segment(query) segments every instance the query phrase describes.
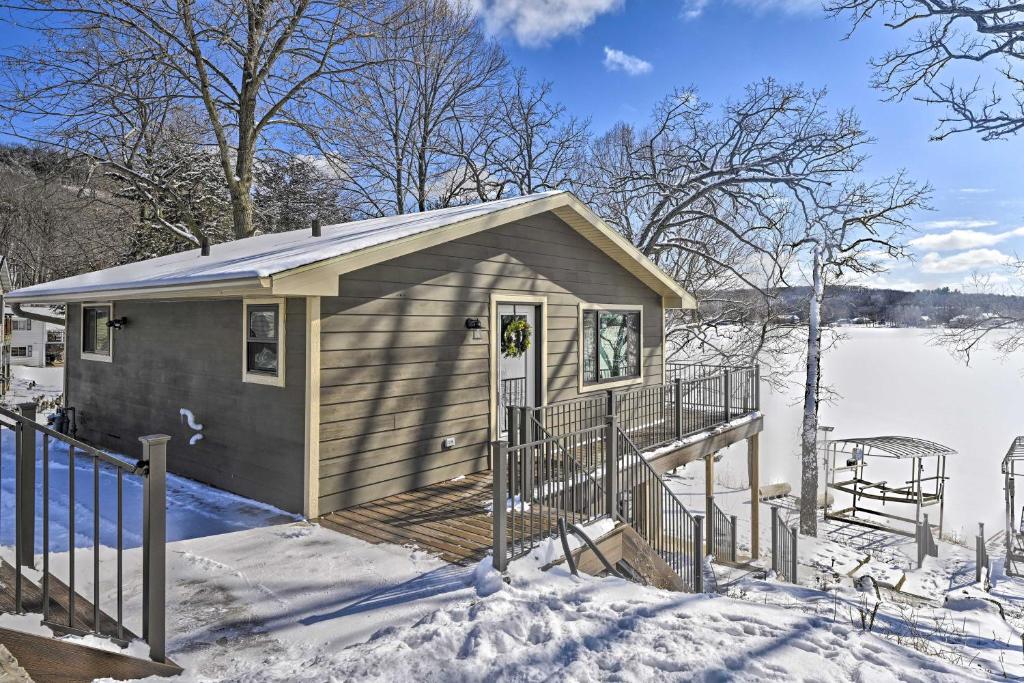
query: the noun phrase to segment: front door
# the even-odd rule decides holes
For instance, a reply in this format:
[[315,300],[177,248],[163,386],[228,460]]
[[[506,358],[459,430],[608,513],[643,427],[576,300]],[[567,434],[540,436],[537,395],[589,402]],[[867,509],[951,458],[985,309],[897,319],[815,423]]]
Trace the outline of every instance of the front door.
[[538,360],[539,356],[539,337],[537,329],[537,306],[533,304],[498,304],[498,383],[499,431],[502,437],[507,436],[507,406],[537,406],[539,402]]

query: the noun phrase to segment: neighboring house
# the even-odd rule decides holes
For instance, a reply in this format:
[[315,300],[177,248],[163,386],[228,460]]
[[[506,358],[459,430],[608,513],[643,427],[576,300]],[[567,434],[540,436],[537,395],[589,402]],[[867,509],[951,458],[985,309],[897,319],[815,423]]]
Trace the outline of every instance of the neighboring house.
[[[141,262],[18,290],[9,295],[12,303],[67,304],[66,402],[76,409],[79,437],[124,453],[135,452],[139,435],[161,432],[171,435],[168,460],[170,470],[310,517],[489,468],[490,443],[502,436],[504,401],[541,405],[618,387],[663,383],[664,310],[694,307],[694,299],[570,193],[553,192],[481,204],[337,225],[261,236]],[[532,342],[521,356],[507,359],[503,346],[522,345],[526,337]]]
[[[46,323],[20,316],[8,309],[5,313],[6,325],[10,332],[8,346],[11,365],[42,367],[62,364],[64,357],[64,331],[62,327],[53,323]],[[51,314],[47,307],[25,307],[29,311],[36,310],[42,314]]]

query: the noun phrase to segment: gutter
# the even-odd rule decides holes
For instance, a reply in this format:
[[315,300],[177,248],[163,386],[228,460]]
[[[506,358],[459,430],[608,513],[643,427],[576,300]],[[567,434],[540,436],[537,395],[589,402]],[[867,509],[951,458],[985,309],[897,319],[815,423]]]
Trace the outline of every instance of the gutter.
[[14,314],[20,317],[40,322],[54,324],[65,327],[65,318],[53,316],[35,312],[30,312],[23,309],[21,303],[14,303],[10,305]]

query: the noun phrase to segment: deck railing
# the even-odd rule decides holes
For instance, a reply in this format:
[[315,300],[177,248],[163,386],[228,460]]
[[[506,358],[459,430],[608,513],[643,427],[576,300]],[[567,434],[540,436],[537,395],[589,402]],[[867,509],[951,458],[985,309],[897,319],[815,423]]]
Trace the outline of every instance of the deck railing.
[[[534,422],[543,426],[550,435],[559,436],[604,424],[610,415],[615,415],[622,429],[643,452],[716,427],[759,409],[759,366],[733,368],[713,368],[699,365],[700,371],[673,368],[674,378],[666,384],[646,385],[624,390],[614,390],[537,407],[512,406],[531,416],[533,420],[522,418],[508,429],[509,444],[525,443],[531,440],[530,425]],[[504,413],[501,418],[504,423],[507,417]]]
[[771,553],[772,569],[780,576],[790,583],[797,583],[798,579],[797,565],[798,567],[797,545],[798,533],[795,526],[790,527],[783,521],[777,506],[772,506],[771,519],[771,538],[772,544]]
[[[138,525],[142,532],[142,637],[149,645],[152,660],[165,661],[165,595],[166,435],[142,437],[142,458],[136,462],[127,462],[36,422],[36,404],[22,404],[17,412],[0,408],[0,478],[9,477],[10,467],[14,467],[14,519],[0,515],[0,539],[8,549],[13,536],[14,612],[25,613],[29,580],[25,569],[40,569],[41,594],[38,601],[43,623],[60,632],[81,635],[90,634],[125,642],[127,630],[124,618],[125,584],[123,555],[125,528],[125,481],[139,477],[143,492],[142,508]],[[66,583],[51,574],[51,555],[67,555],[59,560],[66,569]],[[101,602],[102,585],[112,580],[115,590],[113,605]],[[91,544],[91,569],[82,573],[76,564],[82,552],[87,553]],[[83,573],[92,581],[92,596],[78,593],[78,585]],[[101,507],[114,517],[113,527],[101,517]],[[103,547],[113,550],[114,557],[104,557]],[[91,597],[91,609],[82,609]],[[42,538],[35,537],[38,525]]]
[[615,517],[630,525],[673,570],[682,580],[688,590],[699,593],[702,589],[702,518],[691,514],[673,493],[626,434],[615,426],[613,420],[610,427],[616,435],[617,457],[612,459],[617,468],[608,477],[615,484],[609,494],[615,501]]
[[737,515],[728,515],[711,499],[710,506],[709,537],[711,552],[717,559],[737,562]]

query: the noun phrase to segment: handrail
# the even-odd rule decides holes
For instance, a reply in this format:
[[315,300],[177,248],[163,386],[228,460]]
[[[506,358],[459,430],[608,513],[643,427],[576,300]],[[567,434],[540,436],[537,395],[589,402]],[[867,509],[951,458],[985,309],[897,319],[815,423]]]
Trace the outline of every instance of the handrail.
[[[150,656],[155,661],[165,661],[165,634],[166,444],[170,437],[159,435],[142,437],[142,457],[135,464],[118,458],[36,422],[36,404],[28,403],[20,405],[21,414],[0,408],[0,451],[4,450],[1,440],[6,430],[14,435],[15,493],[15,544],[14,611],[24,614],[23,567],[36,568],[36,526],[40,527],[42,536],[41,601],[42,622],[61,632],[79,635],[92,634],[124,643],[128,637],[123,613],[125,588],[123,572],[124,490],[125,476],[139,476],[142,482],[143,500],[140,528],[142,532],[143,639],[150,645]],[[89,537],[88,529],[76,532],[76,523],[86,519],[80,512],[81,503],[91,505],[92,575],[91,618],[84,617],[82,608],[76,609],[76,538]],[[101,499],[108,511],[116,504],[115,538],[105,541],[116,553],[115,581],[116,589],[116,613],[109,617],[101,609],[101,530],[108,527],[101,523]],[[67,568],[65,580],[66,615],[58,623],[53,613],[50,566],[52,521],[67,523]],[[51,466],[59,458],[67,458],[66,495],[54,496],[54,503],[66,506],[66,519],[56,520],[51,511],[51,490],[59,484],[53,480],[61,471],[51,473]],[[84,495],[76,495],[76,483],[88,486]],[[66,456],[52,447],[56,444],[66,445]],[[36,472],[39,465],[42,479],[37,487]],[[111,498],[101,497],[101,488],[110,492]],[[101,487],[103,476],[114,479]],[[42,507],[37,517],[37,493]],[[0,530],[5,520],[0,517]]]
[[703,552],[701,516],[690,513],[645,458],[626,433],[614,426],[620,459],[617,472],[613,473],[617,501],[616,512],[618,517],[633,527],[682,580],[690,591],[699,592],[704,588],[701,567]]
[[710,541],[712,553],[718,558],[722,552],[727,560],[737,562],[737,515],[727,515],[711,498],[710,503],[711,520]]
[[773,505],[771,511],[772,569],[790,583],[798,583],[798,557],[797,548],[798,534],[795,526],[791,527],[785,524],[779,513],[779,507]]

